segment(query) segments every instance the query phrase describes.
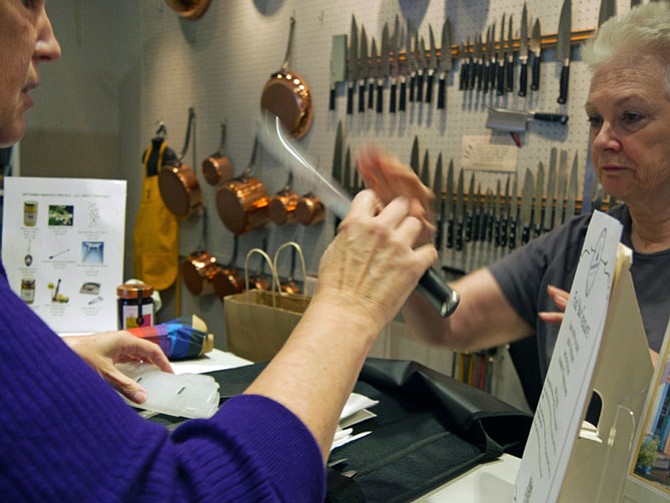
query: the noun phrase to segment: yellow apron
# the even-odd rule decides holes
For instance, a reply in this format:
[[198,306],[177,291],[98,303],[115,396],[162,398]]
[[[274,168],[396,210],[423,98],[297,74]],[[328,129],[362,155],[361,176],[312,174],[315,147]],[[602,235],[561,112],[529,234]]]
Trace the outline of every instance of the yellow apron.
[[143,176],[142,197],[134,228],[134,276],[160,291],[169,288],[177,279],[179,266],[178,243],[179,224],[177,218],[167,209],[160,195],[158,183],[158,174],[162,168],[163,160],[163,155],[167,146],[165,140],[161,140],[157,155],[157,170],[152,174],[149,170],[149,161],[157,146],[154,142],[145,152],[143,159],[144,171]]

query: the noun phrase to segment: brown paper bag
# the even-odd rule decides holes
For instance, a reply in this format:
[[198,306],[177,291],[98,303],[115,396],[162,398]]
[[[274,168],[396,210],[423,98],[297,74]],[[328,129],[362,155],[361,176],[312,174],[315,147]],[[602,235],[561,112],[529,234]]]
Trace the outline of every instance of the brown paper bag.
[[[299,321],[310,302],[310,298],[303,295],[280,293],[276,269],[265,252],[259,249],[251,249],[247,255],[245,266],[245,273],[247,289],[245,292],[224,297],[224,314],[228,351],[254,362],[268,361],[279,351]],[[268,262],[272,271],[273,283],[272,291],[248,290],[248,258],[254,253],[261,253]],[[299,245],[288,243],[277,251],[277,255],[287,245]],[[302,260],[301,249],[299,252]]]

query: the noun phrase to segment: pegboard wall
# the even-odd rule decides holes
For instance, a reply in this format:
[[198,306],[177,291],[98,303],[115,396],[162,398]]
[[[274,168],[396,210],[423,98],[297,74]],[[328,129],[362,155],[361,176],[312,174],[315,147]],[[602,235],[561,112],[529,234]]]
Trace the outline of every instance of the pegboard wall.
[[[379,46],[384,22],[392,29],[396,14],[405,27],[410,20],[427,43],[429,24],[439,39],[445,16],[451,20],[453,46],[484,32],[495,21],[498,33],[502,15],[514,16],[514,36],[518,36],[523,0],[341,0],[336,2],[321,0],[213,0],[206,14],[196,22],[181,19],[160,0],[142,1],[141,24],[141,128],[144,144],[148,144],[160,120],[167,126],[169,144],[178,151],[183,146],[189,106],[196,111],[195,135],[184,161],[194,166],[203,194],[208,218],[198,215],[181,222],[180,251],[185,257],[201,243],[204,228],[207,237],[205,247],[224,264],[233,255],[233,237],[217,216],[215,199],[216,189],[205,182],[200,169],[201,161],[218,149],[221,121],[227,122],[227,138],[224,151],[233,161],[235,174],[241,174],[249,162],[254,139],[254,121],[260,116],[259,105],[262,88],[272,73],[280,69],[286,50],[291,15],[295,16],[296,26],[289,66],[309,84],[315,117],[310,131],[300,142],[313,158],[319,160],[319,169],[330,174],[337,123],[342,120],[345,132],[345,146],[354,154],[364,143],[375,142],[408,164],[413,138],[418,137],[422,156],[427,149],[433,164],[441,152],[446,166],[451,158],[459,168],[462,136],[494,136],[513,144],[507,133],[493,131],[485,127],[488,107],[501,107],[515,110],[568,113],[570,119],[565,127],[531,120],[522,136],[522,146],[518,151],[517,173],[522,175],[528,168],[535,171],[541,160],[547,167],[552,146],[569,152],[570,163],[576,153],[579,160],[580,199],[587,170],[588,124],[583,109],[589,85],[589,74],[581,60],[581,44],[573,45],[568,104],[557,105],[560,66],[553,48],[543,50],[540,89],[522,98],[515,92],[502,95],[458,90],[459,59],[448,77],[446,110],[438,110],[434,104],[408,102],[406,112],[390,114],[386,105],[383,113],[346,113],[346,82],[337,86],[336,111],[329,111],[330,59],[333,35],[349,34],[352,13]],[[270,254],[289,239],[299,242],[304,250],[309,275],[316,274],[320,257],[334,233],[333,218],[329,214],[324,222],[313,227],[268,225],[239,237],[237,265],[243,267],[246,250],[265,245]],[[556,33],[562,1],[527,0],[529,22],[539,16],[543,35]],[[253,171],[265,184],[270,195],[278,191],[285,185],[287,172],[261,151]],[[572,31],[595,29],[597,24],[599,0],[572,0]],[[194,298],[183,289],[183,311],[215,311],[220,319],[220,301]],[[479,180],[492,187],[498,176],[482,174]],[[280,266],[280,274],[288,274],[288,253]],[[296,183],[292,189],[301,194],[310,190]],[[618,12],[628,10],[628,2],[619,1]],[[518,82],[519,64],[515,63],[515,86]],[[384,87],[388,101],[389,82]]]

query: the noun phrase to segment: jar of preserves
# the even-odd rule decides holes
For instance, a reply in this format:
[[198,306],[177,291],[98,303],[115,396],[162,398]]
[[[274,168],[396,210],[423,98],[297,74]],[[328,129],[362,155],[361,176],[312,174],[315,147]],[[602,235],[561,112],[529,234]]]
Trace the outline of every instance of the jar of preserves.
[[153,325],[154,317],[153,287],[144,283],[126,283],[117,287],[118,325],[119,330]]

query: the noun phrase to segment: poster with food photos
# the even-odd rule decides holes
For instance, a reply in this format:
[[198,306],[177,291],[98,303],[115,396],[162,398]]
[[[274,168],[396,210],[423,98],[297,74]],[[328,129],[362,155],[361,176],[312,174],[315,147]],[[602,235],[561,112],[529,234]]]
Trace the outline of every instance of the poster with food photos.
[[123,269],[126,196],[126,182],[117,180],[58,178],[6,177],[4,183],[2,234],[2,259],[11,288],[57,333],[84,333],[116,329],[116,287],[122,283]]

